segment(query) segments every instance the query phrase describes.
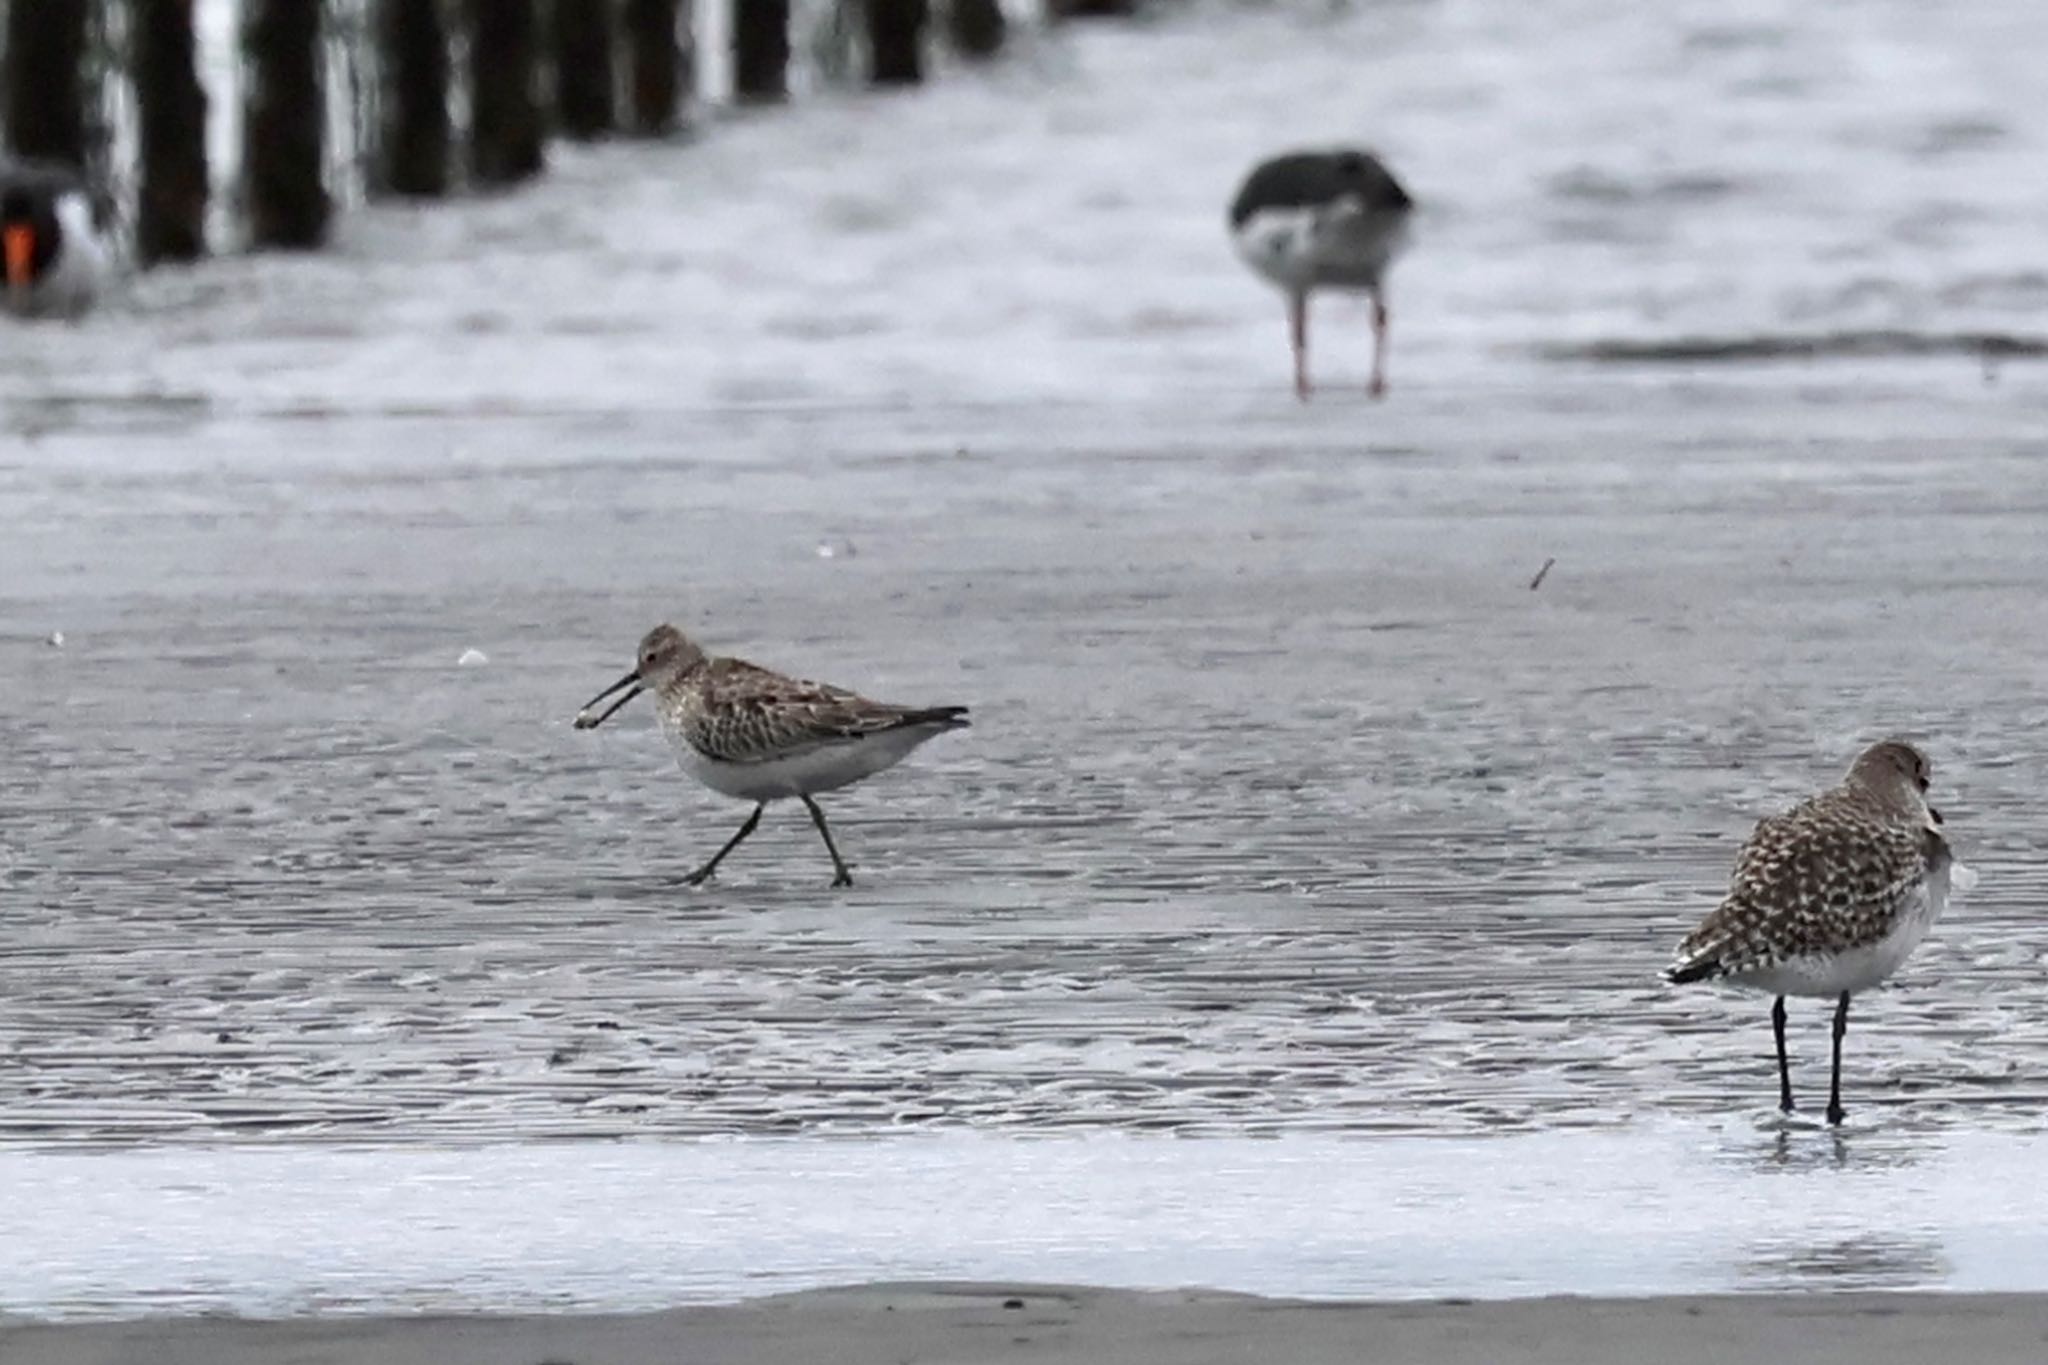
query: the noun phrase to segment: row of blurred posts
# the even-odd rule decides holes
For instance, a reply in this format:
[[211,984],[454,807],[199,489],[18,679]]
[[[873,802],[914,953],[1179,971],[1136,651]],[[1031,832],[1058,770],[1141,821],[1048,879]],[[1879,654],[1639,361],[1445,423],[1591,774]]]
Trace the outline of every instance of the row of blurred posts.
[[[371,194],[433,199],[462,185],[503,187],[542,173],[550,133],[586,140],[616,134],[656,139],[677,132],[692,105],[699,6],[726,4],[733,100],[758,105],[789,97],[791,0],[239,0],[243,90],[241,206],[248,242],[258,248],[314,248],[326,239],[334,208],[327,172],[332,114],[326,47],[343,6],[368,36],[375,79],[369,92],[341,92],[351,114],[372,108],[364,179]],[[103,82],[122,79],[132,93],[136,140],[132,173],[133,254],[142,265],[195,259],[206,252],[210,187],[206,108],[194,0],[0,0],[6,7],[0,101],[8,149],[17,157],[57,161],[107,179],[104,146],[93,137],[93,112],[104,107]],[[938,28],[968,60],[990,60],[1004,47],[1008,24],[1002,0],[831,0],[863,37],[867,81],[885,87],[922,83],[928,45]],[[1042,0],[1049,19],[1130,13],[1139,0]],[[93,57],[112,52],[115,70]]]

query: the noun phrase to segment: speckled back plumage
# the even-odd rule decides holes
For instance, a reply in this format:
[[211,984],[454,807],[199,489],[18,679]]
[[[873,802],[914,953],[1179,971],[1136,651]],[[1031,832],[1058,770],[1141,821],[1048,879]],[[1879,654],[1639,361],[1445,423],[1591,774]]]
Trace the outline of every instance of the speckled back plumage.
[[1908,820],[1869,793],[1845,784],[1803,801],[1788,812],[1761,820],[1738,854],[1730,888],[1722,903],[1681,943],[1668,975],[1674,982],[1740,975],[1793,958],[1871,946],[1886,938],[1919,893],[1932,858],[1946,858],[1946,845],[1932,828]]
[[962,725],[965,707],[907,708],[870,700],[842,687],[792,678],[736,658],[712,658],[696,666],[658,700],[666,721],[690,747],[707,758],[723,763],[749,763],[785,759],[817,746],[856,739],[908,725]]

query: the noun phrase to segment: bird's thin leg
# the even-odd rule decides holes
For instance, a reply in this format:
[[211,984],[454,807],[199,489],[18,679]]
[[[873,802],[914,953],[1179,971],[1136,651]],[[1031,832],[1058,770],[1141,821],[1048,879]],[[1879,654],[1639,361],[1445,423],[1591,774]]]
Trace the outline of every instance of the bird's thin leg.
[[1839,1125],[1845,1116],[1840,1097],[1841,1063],[1842,1043],[1847,1030],[1850,995],[1845,991],[1840,995],[1833,1023],[1833,1047],[1831,1093],[1826,1115],[1829,1125]]
[[683,879],[686,885],[699,885],[709,878],[727,855],[755,830],[765,807],[765,803],[757,803],[756,807],[737,833],[706,863]]
[[1789,1074],[1789,1062],[1786,1045],[1786,1020],[1785,997],[1780,996],[1775,999],[1771,1014],[1776,1046],[1781,1086],[1780,1108],[1782,1112],[1789,1113],[1794,1112],[1794,1103]]
[[1310,397],[1311,389],[1308,371],[1308,298],[1306,292],[1296,292],[1289,295],[1289,315],[1290,341],[1293,358],[1295,390],[1299,399],[1305,401]]
[[809,811],[824,841],[835,867],[834,887],[852,886],[850,871],[837,850],[821,809],[810,796],[802,794],[801,798]]
[[1374,398],[1383,397],[1386,391],[1385,363],[1388,346],[1388,310],[1383,299],[1378,293],[1374,293],[1372,300],[1372,321],[1374,341],[1373,367],[1368,392]]

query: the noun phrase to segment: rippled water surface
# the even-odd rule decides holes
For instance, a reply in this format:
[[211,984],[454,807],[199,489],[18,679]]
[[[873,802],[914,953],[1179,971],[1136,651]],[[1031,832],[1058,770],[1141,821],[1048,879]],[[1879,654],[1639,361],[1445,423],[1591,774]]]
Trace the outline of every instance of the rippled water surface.
[[[1765,1110],[1774,1093],[1764,1001],[1656,984],[1668,947],[1714,899],[1741,834],[1888,731],[1923,737],[1957,846],[1984,880],[1887,991],[1858,1002],[1847,1063],[1852,1124],[1915,1137],[2039,1128],[2048,1042],[2043,650],[2048,628],[2042,261],[2045,12],[2031,4],[1417,3],[1196,10],[1165,23],[1032,40],[999,69],[894,100],[827,96],[669,146],[562,151],[548,180],[518,195],[350,218],[334,251],[153,274],[84,326],[0,333],[0,1143],[49,1149],[167,1142],[449,1144],[633,1136],[1144,1130],[1189,1135],[1533,1132]],[[802,811],[776,809],[709,888],[678,883],[747,813],[688,783],[639,705],[594,734],[568,722],[661,618],[745,657],[903,701],[971,703],[976,726],[827,805],[859,885],[839,893]],[[1279,305],[1228,255],[1221,208],[1246,163],[1274,147],[1352,135],[1376,141],[1425,203],[1416,250],[1396,273],[1392,400],[1368,404],[1363,306],[1320,305],[1316,404],[1289,397]],[[1799,1087],[1814,1104],[1825,1081],[1825,1012],[1794,1010]]]

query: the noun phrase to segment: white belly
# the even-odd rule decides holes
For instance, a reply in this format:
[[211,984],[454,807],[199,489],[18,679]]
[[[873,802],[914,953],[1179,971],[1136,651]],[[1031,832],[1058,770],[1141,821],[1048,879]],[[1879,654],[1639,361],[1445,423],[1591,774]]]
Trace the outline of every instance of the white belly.
[[1260,209],[1233,232],[1233,244],[1249,266],[1279,287],[1296,293],[1319,287],[1376,290],[1393,257],[1406,245],[1408,231],[1406,215],[1366,214],[1334,208]]
[[847,742],[818,745],[783,758],[750,763],[728,763],[709,758],[678,739],[670,740],[683,769],[699,782],[723,795],[759,802],[813,795],[844,787],[895,765],[935,731],[905,727]]
[[1839,952],[1791,958],[1766,968],[1728,978],[1736,985],[1776,995],[1830,997],[1867,990],[1889,977],[1913,953],[1945,908],[1950,895],[1967,891],[1976,882],[1976,873],[1953,861],[1929,873],[1902,911],[1891,933],[1876,943]]

